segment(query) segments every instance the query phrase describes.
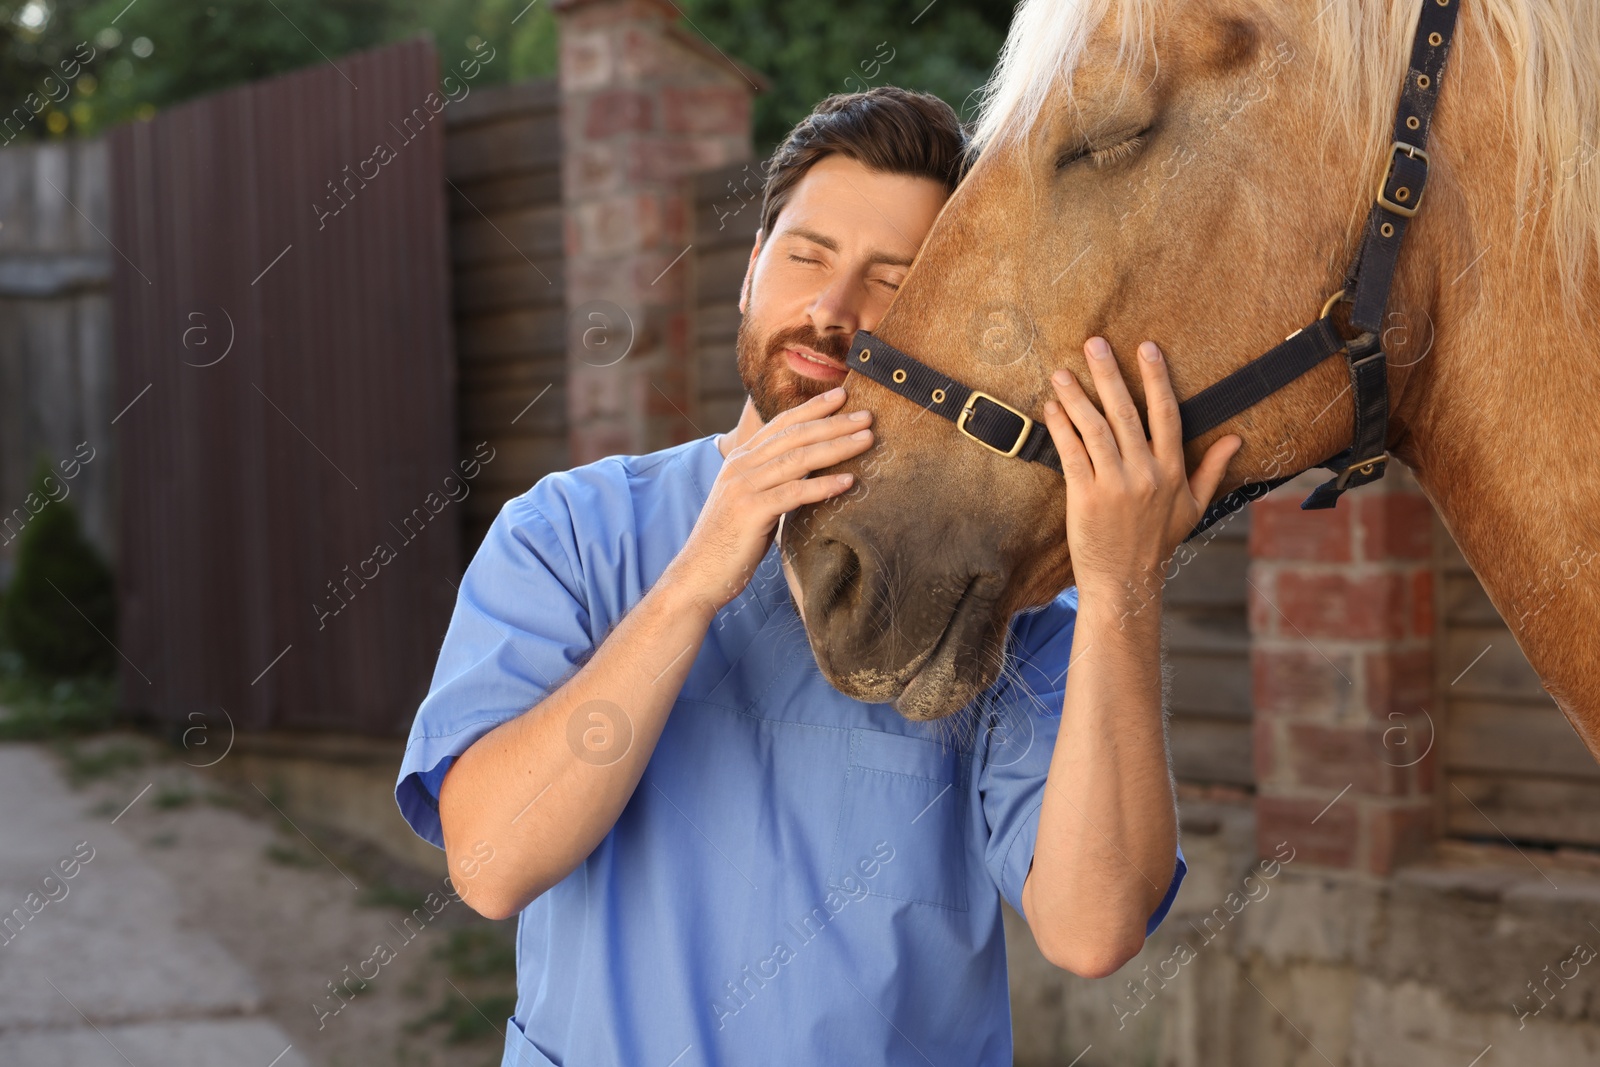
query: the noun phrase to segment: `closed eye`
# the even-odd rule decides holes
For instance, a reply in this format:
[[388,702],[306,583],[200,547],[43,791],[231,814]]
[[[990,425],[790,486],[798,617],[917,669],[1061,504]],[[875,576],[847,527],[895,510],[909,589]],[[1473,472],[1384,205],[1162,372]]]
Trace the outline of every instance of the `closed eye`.
[[1087,155],[1095,167],[1110,167],[1136,154],[1146,141],[1141,133],[1112,146],[1091,150]]
[[799,256],[789,252],[788,257],[792,262],[811,265],[816,265],[819,261],[812,259]]
[[1058,159],[1056,166],[1059,172],[1075,163],[1086,160],[1098,169],[1108,168],[1134,157],[1146,143],[1146,135],[1151,131],[1147,128],[1118,141],[1101,147],[1084,146],[1062,154]]

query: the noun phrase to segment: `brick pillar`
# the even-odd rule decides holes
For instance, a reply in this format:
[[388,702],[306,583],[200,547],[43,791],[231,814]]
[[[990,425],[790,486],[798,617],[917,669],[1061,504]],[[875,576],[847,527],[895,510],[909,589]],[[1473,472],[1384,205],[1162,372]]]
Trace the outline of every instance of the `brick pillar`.
[[1303,477],[1251,506],[1250,618],[1254,683],[1257,839],[1263,855],[1284,839],[1295,845],[1301,862],[1383,875],[1425,851],[1438,832],[1434,792],[1441,723],[1433,708],[1434,619],[1431,508],[1408,473],[1394,464],[1385,480],[1347,494],[1333,511],[1300,511],[1299,501],[1326,473]]
[[676,24],[678,12],[667,0],[558,0],[566,287],[568,394],[572,462],[579,465],[610,454],[648,452],[700,436],[694,424],[694,380],[690,342],[692,279],[692,173],[751,157],[751,98],[761,78]]

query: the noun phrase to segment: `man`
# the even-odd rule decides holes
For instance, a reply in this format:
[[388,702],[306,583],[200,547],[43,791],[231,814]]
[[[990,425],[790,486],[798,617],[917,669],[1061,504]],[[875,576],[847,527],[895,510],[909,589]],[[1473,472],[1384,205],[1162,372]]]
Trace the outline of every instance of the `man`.
[[[751,397],[734,431],[639,457],[613,457],[546,478],[504,508],[467,571],[429,694],[418,712],[397,785],[397,802],[416,832],[445,851],[457,892],[486,917],[518,916],[518,998],[503,1063],[540,1065],[1011,1064],[1010,1021],[1000,897],[1024,913],[1048,958],[1085,975],[1108,975],[1134,954],[1167,911],[1183,877],[1160,699],[1159,611],[1111,614],[1135,566],[1148,567],[1199,514],[1179,458],[1154,465],[1143,435],[1107,425],[1078,386],[1062,383],[1045,416],[1068,468],[1069,527],[1098,647],[1069,670],[1078,591],[1012,620],[1014,671],[970,707],[969,730],[940,731],[838,693],[821,678],[779,565],[773,537],[783,513],[848,491],[848,483],[808,475],[871,448],[870,417],[843,408],[843,357],[853,332],[877,324],[962,170],[967,141],[952,110],[935,98],[891,88],[826,99],[775,153],[741,298],[738,366]],[[1102,397],[1123,386],[1113,359],[1091,360]],[[1166,382],[1158,360],[1147,360],[1147,391]],[[1135,472],[1160,493],[1127,488]]]

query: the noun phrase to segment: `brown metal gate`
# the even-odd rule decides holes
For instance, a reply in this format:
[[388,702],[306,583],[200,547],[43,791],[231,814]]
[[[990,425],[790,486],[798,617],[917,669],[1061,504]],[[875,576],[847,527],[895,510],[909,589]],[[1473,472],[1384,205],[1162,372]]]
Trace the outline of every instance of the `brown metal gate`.
[[445,108],[433,46],[419,38],[207,97],[112,131],[114,322],[122,520],[119,645],[125,703],[172,720],[225,709],[240,729],[303,728],[403,734],[426,687],[454,598],[462,492],[473,488],[455,438],[443,141]]

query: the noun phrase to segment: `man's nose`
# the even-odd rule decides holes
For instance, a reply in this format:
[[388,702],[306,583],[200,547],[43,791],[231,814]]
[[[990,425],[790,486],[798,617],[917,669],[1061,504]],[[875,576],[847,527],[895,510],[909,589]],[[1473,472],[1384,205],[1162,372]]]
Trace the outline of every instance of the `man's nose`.
[[865,298],[858,287],[841,280],[825,289],[813,303],[809,311],[809,317],[818,334],[841,333],[848,338],[862,327],[862,305]]

